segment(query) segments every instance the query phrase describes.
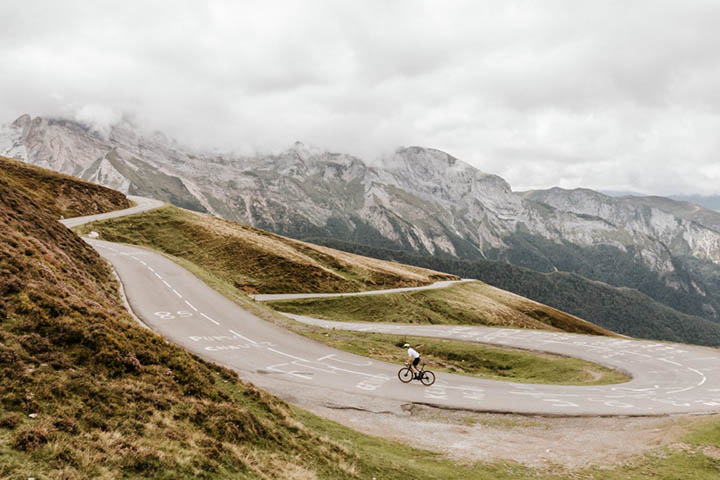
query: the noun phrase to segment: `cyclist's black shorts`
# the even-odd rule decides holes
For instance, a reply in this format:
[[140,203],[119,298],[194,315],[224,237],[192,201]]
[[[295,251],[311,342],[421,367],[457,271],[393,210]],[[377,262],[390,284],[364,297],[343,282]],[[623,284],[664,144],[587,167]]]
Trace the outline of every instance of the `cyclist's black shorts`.
[[418,357],[414,359],[412,364],[413,366],[417,366],[418,365],[420,361],[420,357]]

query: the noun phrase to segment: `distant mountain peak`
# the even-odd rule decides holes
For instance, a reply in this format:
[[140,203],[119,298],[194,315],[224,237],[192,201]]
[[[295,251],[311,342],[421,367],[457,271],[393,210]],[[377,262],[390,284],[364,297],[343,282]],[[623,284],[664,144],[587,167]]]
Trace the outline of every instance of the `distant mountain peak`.
[[24,128],[30,124],[32,120],[31,116],[28,114],[24,114],[20,116],[11,124],[11,125],[17,128]]
[[36,118],[24,115],[0,131],[0,152],[125,191],[159,198],[194,210],[203,210],[283,234],[308,237],[330,235],[334,238],[373,241],[388,247],[455,256],[486,254],[502,258],[520,231],[552,243],[597,247],[601,245],[621,249],[636,248],[638,261],[663,274],[674,271],[671,255],[694,255],[720,264],[720,216],[712,212],[693,212],[666,203],[612,198],[588,189],[567,190],[559,188],[523,193],[513,192],[509,184],[499,176],[489,174],[441,150],[414,145],[395,149],[369,164],[354,155],[331,152],[297,140],[282,153],[242,156],[229,154],[225,159],[210,151],[194,151],[158,134],[146,134],[129,122],[116,122],[106,138],[73,120]]
[[292,146],[289,150],[297,155],[302,161],[306,161],[314,157],[322,156],[326,152],[319,148],[314,146],[309,145],[299,140],[294,142]]

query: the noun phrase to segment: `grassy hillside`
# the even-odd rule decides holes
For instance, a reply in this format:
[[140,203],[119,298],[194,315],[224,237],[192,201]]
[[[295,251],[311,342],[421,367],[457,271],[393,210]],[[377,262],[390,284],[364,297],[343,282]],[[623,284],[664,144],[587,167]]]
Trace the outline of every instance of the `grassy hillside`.
[[609,335],[613,333],[576,317],[481,282],[470,282],[457,284],[441,289],[377,295],[355,296],[328,298],[290,300],[269,302],[270,307],[280,311],[337,321],[360,321],[425,324],[455,324],[500,326],[552,330],[586,334]]
[[525,383],[572,385],[598,385],[627,382],[631,378],[624,373],[590,362],[560,355],[475,343],[424,337],[411,337],[387,334],[365,333],[317,327],[297,323],[290,327],[293,331],[335,348],[379,360],[401,365],[408,359],[403,345],[407,342],[420,350],[427,368],[435,372],[444,372],[491,379]]
[[[93,223],[80,228],[81,232],[98,231],[103,239],[151,247],[196,265],[236,288],[250,293],[327,292],[340,292],[422,285],[438,280],[458,278],[432,271],[350,254],[293,240],[228,221],[171,207],[167,207],[136,215]],[[533,328],[606,335],[611,332],[571,315],[478,282],[440,290],[386,295],[279,303],[276,307],[294,313],[317,313],[321,317],[350,320],[472,324]]]
[[720,346],[720,324],[672,309],[633,289],[617,287],[600,282],[589,280],[579,275],[564,272],[542,273],[503,262],[487,261],[467,261],[416,255],[411,253],[323,239],[313,239],[318,242],[341,250],[433,269],[450,273],[467,278],[475,278],[497,287],[575,315],[614,332],[639,338],[653,339],[713,346]]
[[[55,220],[57,212],[68,211],[41,190],[15,188],[25,174],[25,169],[0,170],[0,376],[0,479],[173,478],[404,478],[409,475],[415,478],[483,478],[491,472],[503,478],[520,478],[504,465],[471,467],[456,465],[433,454],[359,434],[296,409],[236,378],[234,373],[198,359],[139,326],[124,312],[110,268],[90,247]],[[88,185],[79,182],[73,188],[84,191]]]
[[[277,473],[285,464],[292,471],[309,475],[313,472],[342,476],[358,469],[357,457],[345,447],[315,434],[294,419],[291,409],[282,402],[236,380],[231,372],[206,364],[137,325],[124,311],[110,269],[91,248],[59,223],[49,211],[65,211],[63,204],[47,203],[44,189],[33,196],[14,187],[24,180],[25,170],[0,170],[0,370],[3,378],[0,394],[0,478],[86,478],[150,477],[154,478],[252,476]],[[85,190],[88,186],[78,183],[73,188]]]
[[199,214],[170,206],[137,215],[95,223],[81,227],[82,231],[97,230],[103,239],[151,247],[171,255],[184,258],[199,265],[247,293],[324,292],[342,292],[425,285],[439,280],[454,279],[458,277],[428,270],[359,256],[290,239],[208,215]]
[[38,206],[44,209],[56,218],[91,215],[130,207],[130,203],[122,193],[94,184],[84,182],[75,178],[43,169],[12,159],[0,156],[0,173],[8,187],[18,192],[22,192]]
[[230,372],[202,361],[138,326],[124,313],[108,266],[83,242],[53,220],[65,208],[15,186],[20,180],[0,169],[0,375],[0,478],[11,480],[39,479],[184,478],[381,479],[433,478],[521,480],[527,478],[558,480],[570,477],[589,480],[690,478],[715,479],[720,469],[716,445],[720,444],[720,429],[716,420],[703,421],[700,428],[683,438],[682,448],[660,449],[614,469],[565,471],[557,468],[532,469],[515,464],[458,464],[429,452],[367,436],[288,405],[240,381]]
[[[373,457],[305,426],[301,420],[317,423],[317,418],[295,412],[283,402],[237,380],[232,372],[203,362],[139,326],[124,312],[110,269],[90,247],[57,222],[53,213],[67,211],[65,200],[54,204],[43,188],[24,190],[15,186],[26,181],[26,174],[41,175],[41,170],[16,168],[0,170],[0,370],[3,378],[0,394],[0,478],[269,478],[348,478],[377,471],[393,476],[394,469],[373,463]],[[367,447],[397,451],[403,461],[423,454],[394,444],[379,442]],[[448,469],[449,462],[434,462],[431,455],[419,463],[440,475]],[[70,190],[94,196],[99,205],[103,203],[92,186],[77,182]]]
[[[297,409],[293,409],[297,419],[313,431],[338,442],[358,456],[357,478],[402,479],[406,478],[427,479],[450,478],[456,479],[515,480],[534,478],[541,480],[563,480],[569,478],[581,480],[632,480],[690,478],[701,480],[715,479],[720,471],[717,447],[720,442],[720,422],[712,418],[703,421],[671,447],[654,449],[646,455],[635,457],[622,464],[568,471],[558,467],[530,468],[513,463],[497,463],[457,464],[418,450],[363,435],[334,423],[319,418]],[[190,270],[213,287],[235,301],[241,306],[270,321],[279,321],[265,305],[250,301],[247,297],[238,295],[235,286],[181,257],[174,259]],[[326,478],[353,478],[353,476],[341,474],[335,476],[331,474]],[[319,331],[313,335],[324,337],[324,333]]]

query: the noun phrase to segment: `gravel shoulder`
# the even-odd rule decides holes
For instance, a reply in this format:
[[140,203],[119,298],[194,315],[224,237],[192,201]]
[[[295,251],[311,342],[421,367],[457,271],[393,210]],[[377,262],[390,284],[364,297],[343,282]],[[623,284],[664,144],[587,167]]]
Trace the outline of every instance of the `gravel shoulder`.
[[373,412],[332,408],[325,405],[302,405],[312,412],[366,434],[399,441],[418,447],[441,453],[460,463],[510,461],[536,468],[559,467],[570,470],[592,467],[609,468],[631,462],[656,449],[664,447],[674,448],[680,438],[697,426],[718,416],[691,416],[612,418],[570,418],[493,414],[443,410],[410,404],[401,412]]

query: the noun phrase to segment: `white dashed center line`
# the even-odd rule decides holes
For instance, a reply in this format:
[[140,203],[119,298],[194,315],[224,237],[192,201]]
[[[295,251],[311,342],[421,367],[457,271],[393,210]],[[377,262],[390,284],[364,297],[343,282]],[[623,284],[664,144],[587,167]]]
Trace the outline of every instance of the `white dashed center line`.
[[200,311],[200,315],[207,319],[216,325],[221,325],[217,321],[205,314],[201,312]]

